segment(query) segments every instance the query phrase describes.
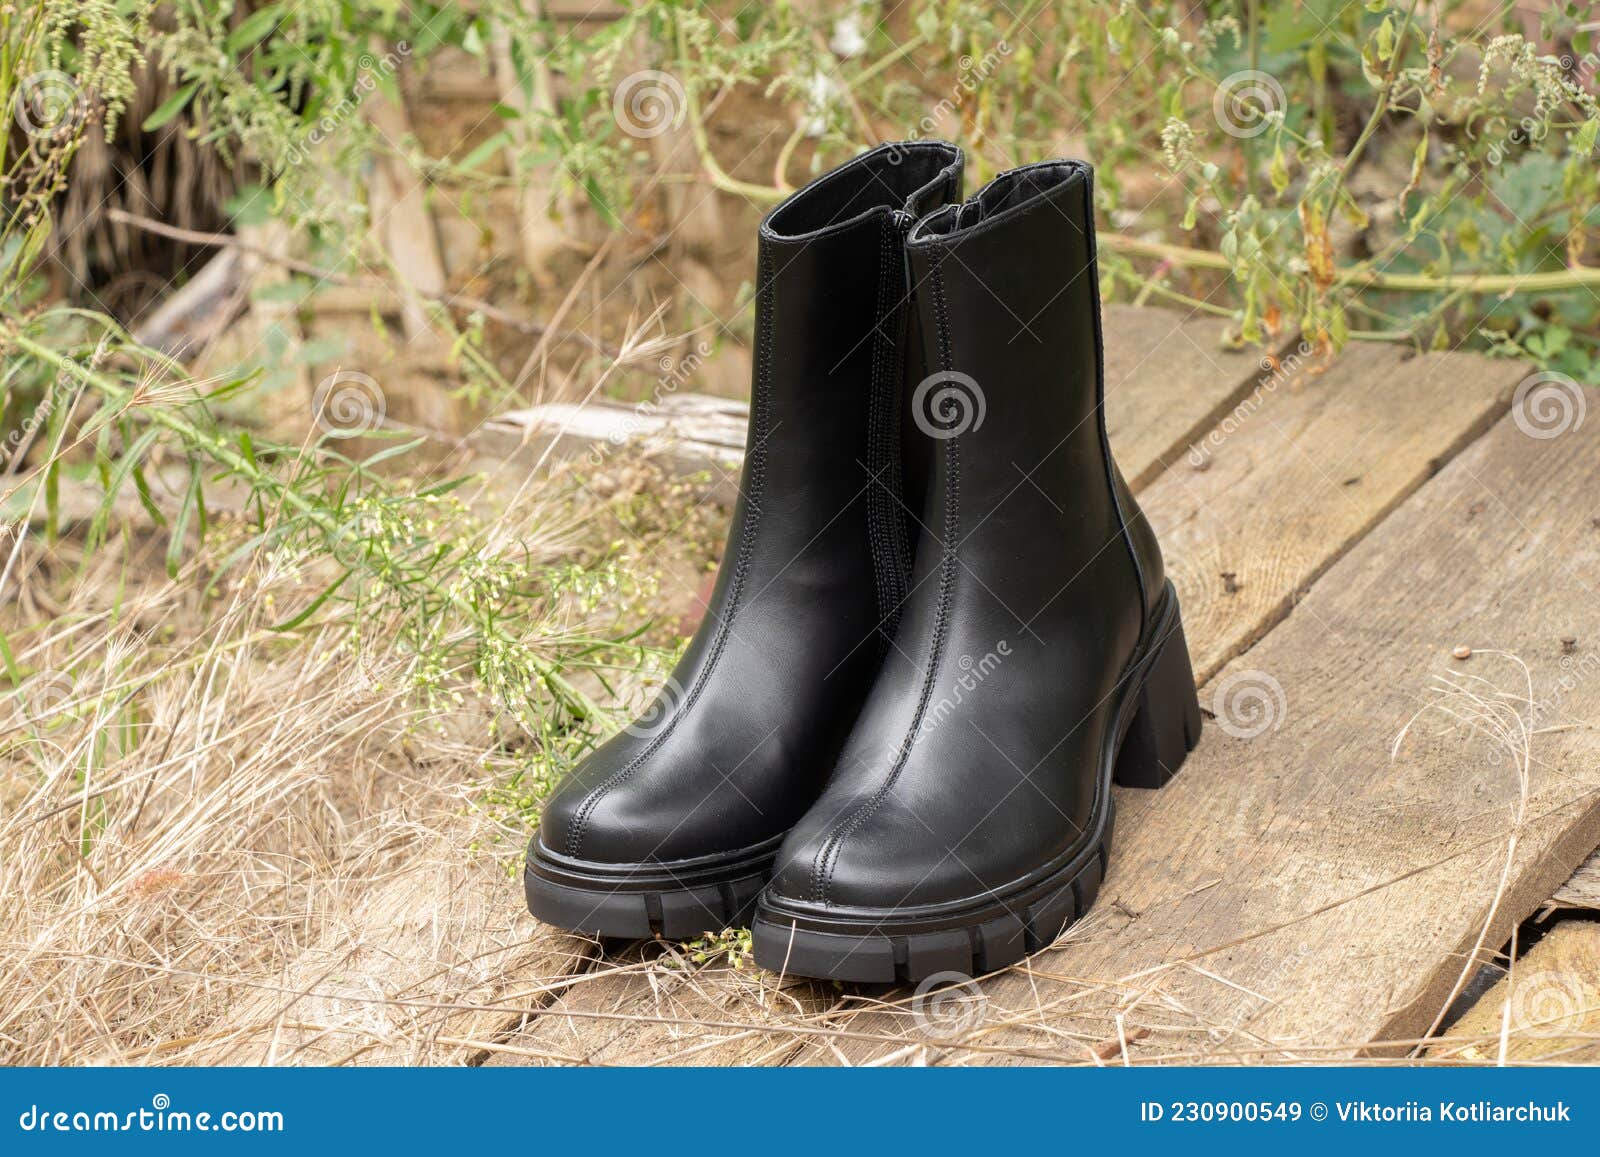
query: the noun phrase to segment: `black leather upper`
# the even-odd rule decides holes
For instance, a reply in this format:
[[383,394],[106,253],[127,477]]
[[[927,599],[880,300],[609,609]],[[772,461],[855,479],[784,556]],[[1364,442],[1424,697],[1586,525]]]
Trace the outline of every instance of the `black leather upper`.
[[904,431],[931,460],[926,495],[918,509],[914,575],[892,647],[825,792],[783,843],[767,896],[791,912],[831,915],[951,911],[1024,880],[1081,849],[1092,822],[1116,682],[1134,655],[1163,582],[1160,554],[1113,462],[1105,439],[1091,169],[1075,162],[1049,162],[1004,174],[966,203],[937,211],[914,228],[906,245],[927,363],[948,375],[909,392]]
[[960,195],[961,153],[952,146],[930,142],[883,146],[823,176],[770,213],[761,226],[757,278],[755,366],[747,453],[727,548],[707,614],[658,701],[640,722],[612,738],[575,769],[544,809],[539,842],[558,856],[614,864],[668,863],[748,849],[781,836],[815,802],[873,681],[908,582],[910,547],[898,439],[905,305],[904,236],[914,217]]

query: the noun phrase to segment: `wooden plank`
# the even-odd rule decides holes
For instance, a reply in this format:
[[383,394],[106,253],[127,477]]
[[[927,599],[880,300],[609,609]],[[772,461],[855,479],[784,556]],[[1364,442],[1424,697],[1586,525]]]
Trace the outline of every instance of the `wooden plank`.
[[[1527,436],[1509,416],[1392,515],[1325,575],[1289,618],[1203,690],[1201,702],[1219,714],[1181,775],[1165,792],[1119,795],[1119,850],[1094,915],[1066,944],[987,984],[988,1016],[970,1045],[1009,1057],[1075,1058],[1074,1040],[1131,1036],[1133,1056],[1197,1061],[1330,1059],[1409,1040],[1430,1029],[1460,983],[1600,840],[1600,730],[1600,679],[1565,686],[1561,635],[1600,641],[1600,534],[1593,502],[1600,491],[1600,427],[1596,423],[1545,441]],[[1269,713],[1251,718],[1227,698],[1251,687],[1261,692]],[[868,1059],[888,1049],[846,1047],[851,1059]],[[1460,644],[1478,648],[1464,663],[1451,655]]]
[[[1211,673],[1277,622],[1314,578],[1491,419],[1523,371],[1514,365],[1457,355],[1434,355],[1406,362],[1392,349],[1373,347],[1351,351],[1323,375],[1304,363],[1278,378],[1254,385],[1198,443],[1206,469],[1178,466],[1143,491],[1140,502],[1160,531],[1183,603],[1198,670]],[[697,1063],[740,1063],[771,1048],[771,1038],[742,1036],[733,1049],[695,1054]],[[658,1035],[655,1050],[634,1054],[635,1058],[682,1055],[685,1030],[680,1024]],[[1125,389],[1145,388],[1140,383],[1174,383],[1194,397],[1177,375],[1124,373]],[[871,1050],[862,1040],[832,1039],[818,1061]],[[830,989],[817,989],[803,1004],[811,1018],[836,1000]],[[566,1001],[553,1006],[545,1018],[560,1022]],[[614,992],[588,992],[618,1005],[626,1003]],[[1210,576],[1233,573],[1232,586]],[[1409,387],[1402,392],[1392,386],[1403,376]],[[606,1052],[608,1060],[628,1060],[625,1054]],[[640,1037],[629,1036],[629,1047],[641,1048]],[[905,1043],[903,1024],[891,1033]]]
[[[343,895],[312,895],[319,910],[319,936],[275,974],[218,976],[217,982],[233,993],[225,1030],[161,1046],[140,1060],[173,1064],[292,1065],[465,1063],[480,1054],[507,1022],[508,1009],[537,1007],[562,988],[595,954],[593,942],[547,928],[529,929],[526,916],[507,903],[510,891],[503,863],[488,855],[466,853],[462,849],[494,838],[493,824],[472,818],[418,846],[402,847],[371,869],[386,876],[347,912],[338,912]],[[136,1059],[119,1051],[104,1062]]]
[[1180,597],[1196,678],[1203,683],[1277,623],[1322,572],[1456,453],[1490,426],[1525,371],[1513,364],[1446,353],[1406,358],[1391,347],[1368,345],[1349,348],[1324,372],[1304,360],[1285,360],[1283,372],[1259,385],[1207,434],[1193,442],[1182,463],[1164,474],[1139,497],[1161,543],[1168,570]]
[[1225,349],[1226,322],[1211,317],[1189,317],[1167,310],[1111,304],[1104,311],[1106,417],[1108,434],[1128,485],[1139,491],[1167,467],[1183,459],[1197,433],[1213,426],[1274,375],[1280,359],[1297,345],[1294,339],[1279,340],[1269,352]]
[[630,1064],[667,1054],[677,1063],[696,1064],[702,1055],[719,1057],[735,1051],[745,1065],[780,1064],[792,1054],[804,1031],[795,1026],[827,1011],[833,1001],[805,982],[777,977],[756,968],[746,955],[735,967],[720,959],[698,967],[675,945],[643,945],[581,977],[545,1009],[534,1011],[523,1023],[527,1030],[509,1035],[500,1045],[490,1048],[486,1066],[553,1065],[574,1062],[585,1064]]
[[600,461],[624,449],[659,462],[668,473],[676,476],[707,475],[707,497],[730,507],[737,496],[737,483],[748,423],[748,405],[743,402],[688,393],[669,395],[658,402],[629,405],[607,400],[581,404],[553,403],[501,414],[485,423],[471,436],[474,450],[518,464],[519,469],[548,461],[568,459],[585,453]]
[[1543,1061],[1572,1064],[1600,1062],[1600,923],[1568,919],[1557,924],[1516,962],[1511,972],[1483,995],[1428,1055],[1442,1061],[1488,1063]]
[[1600,851],[1595,851],[1552,896],[1549,905],[1558,908],[1600,909]]

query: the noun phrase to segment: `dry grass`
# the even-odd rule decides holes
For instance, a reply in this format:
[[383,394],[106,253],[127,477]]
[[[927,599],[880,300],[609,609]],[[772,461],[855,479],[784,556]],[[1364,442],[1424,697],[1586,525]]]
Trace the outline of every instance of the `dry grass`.
[[[173,580],[161,573],[165,544],[153,529],[128,526],[120,540],[87,557],[73,536],[47,548],[36,533],[6,540],[3,628],[26,681],[0,703],[0,913],[0,1062],[14,1064],[135,1063],[466,1063],[590,951],[584,942],[539,930],[523,908],[516,871],[538,793],[591,732],[536,703],[538,729],[488,700],[465,672],[452,672],[433,709],[413,694],[419,657],[394,648],[393,623],[362,618],[357,646],[346,618],[283,635],[271,629],[319,588],[319,571],[257,556],[211,600],[200,595],[212,545]],[[495,513],[492,543],[537,567],[576,561],[593,540],[617,531],[593,493],[549,484],[482,490],[476,504]],[[619,593],[611,600],[556,599],[530,617],[529,631],[552,639],[633,629],[642,614]],[[623,506],[659,481],[621,462],[604,488]],[[662,537],[631,535],[627,566],[650,567]],[[611,698],[592,671],[571,676],[593,697]],[[638,683],[625,669],[610,685],[626,703]],[[680,522],[679,509],[657,519],[663,528]]]

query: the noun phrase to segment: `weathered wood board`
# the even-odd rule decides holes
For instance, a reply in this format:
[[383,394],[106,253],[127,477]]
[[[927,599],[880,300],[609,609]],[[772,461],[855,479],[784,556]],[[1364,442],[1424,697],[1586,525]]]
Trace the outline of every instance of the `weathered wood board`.
[[[1082,1039],[1132,1034],[1134,1056],[1198,1061],[1327,1059],[1412,1039],[1431,1029],[1456,988],[1594,847],[1600,831],[1600,679],[1567,682],[1563,635],[1600,645],[1599,424],[1546,439],[1530,438],[1509,415],[1372,532],[1324,576],[1284,622],[1202,690],[1202,703],[1218,713],[1181,776],[1165,791],[1119,798],[1119,847],[1094,916],[1066,944],[985,985],[988,1016],[968,1043],[1011,1056],[1079,1060]],[[868,1017],[846,1023],[906,1036],[904,1018]],[[844,1052],[865,1061],[893,1049],[850,1043]],[[1452,657],[1461,644],[1477,649],[1466,662]]]
[[1548,1063],[1589,1064],[1600,1062],[1600,924],[1578,920],[1562,920],[1516,961],[1511,973],[1486,992],[1429,1053],[1433,1059],[1479,1063],[1544,1061]]
[[1524,369],[1513,363],[1456,354],[1432,354],[1407,358],[1391,347],[1367,345],[1349,348],[1323,373],[1306,361],[1284,361],[1283,370],[1258,386],[1209,432],[1195,440],[1182,462],[1162,474],[1139,498],[1157,532],[1181,603],[1197,681],[1203,682],[1281,619],[1321,572],[1500,415]]
[[1600,851],[1590,856],[1552,896],[1550,902],[1551,907],[1600,909]]
[[[416,1064],[419,1041],[426,1039],[440,1052],[467,1060],[505,1027],[509,1008],[534,1007],[553,996],[597,951],[592,941],[545,928],[533,929],[510,901],[517,893],[493,858],[462,852],[472,842],[489,838],[488,825],[471,818],[421,844],[407,847],[397,862],[372,865],[388,877],[342,919],[326,921],[326,931],[277,974],[219,977],[218,983],[236,985],[225,1031],[165,1046],[139,1059],[146,1063],[255,1065]],[[105,1057],[107,1063],[136,1059],[118,1051]]]
[[1106,420],[1108,433],[1123,474],[1132,488],[1141,490],[1165,468],[1185,457],[1197,432],[1210,428],[1279,371],[1278,355],[1295,348],[1295,340],[1278,341],[1273,352],[1229,350],[1222,345],[1227,325],[1215,318],[1187,317],[1172,311],[1113,304],[1104,310]]
[[[1306,372],[1257,384],[1196,447],[1196,453],[1145,490],[1140,500],[1161,531],[1184,602],[1198,669],[1209,674],[1267,630],[1315,577],[1492,418],[1522,371],[1513,365],[1457,356],[1429,357],[1403,363],[1393,350],[1357,350],[1320,376]],[[629,1007],[642,988],[636,975],[609,988],[598,985],[547,1010],[531,1032],[536,1039],[556,1024],[598,1046],[592,1057],[608,1060],[681,1056],[694,1036],[687,1023],[663,1026],[591,1019],[585,1032],[573,1027],[597,1014],[602,1000],[613,1010]],[[695,1050],[696,1061],[749,1061],[773,1046],[773,1035],[726,1033],[727,1048]],[[784,1016],[782,1009],[724,992],[725,1021],[749,1024]],[[813,1023],[837,998],[829,989],[794,990],[785,993]],[[867,1048],[851,1034],[829,1040],[823,1062]],[[1276,519],[1260,516],[1262,494],[1285,509]],[[1403,400],[1388,399],[1402,370],[1409,387]],[[1211,561],[1210,571],[1186,561],[1196,555]],[[777,1030],[793,1037],[796,1017]],[[1206,461],[1207,469],[1194,470],[1191,461]],[[1233,575],[1231,584],[1219,580],[1223,570]]]

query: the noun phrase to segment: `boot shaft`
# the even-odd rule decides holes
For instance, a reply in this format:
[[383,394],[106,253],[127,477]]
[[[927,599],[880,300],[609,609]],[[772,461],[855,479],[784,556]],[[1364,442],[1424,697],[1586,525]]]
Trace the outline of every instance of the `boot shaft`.
[[[931,488],[922,521],[947,542],[962,544],[962,561],[997,590],[1009,590],[1020,620],[1046,610],[1062,583],[1082,570],[1077,587],[1136,591],[1137,599],[1109,598],[1108,609],[1127,604],[1133,612],[1129,628],[1136,637],[1160,595],[1163,579],[1159,550],[1112,458],[1105,427],[1102,335],[1094,234],[1092,168],[1079,161],[1050,161],[1005,173],[965,203],[948,205],[919,222],[907,239],[908,266],[929,374],[911,389],[907,430],[921,433],[929,452]],[[939,560],[919,557],[919,574]]]
[[[903,595],[911,549],[904,505],[907,472],[900,453],[908,304],[903,242],[917,217],[959,196],[963,159],[960,150],[938,141],[883,145],[814,181],[770,213],[760,226],[750,427],[729,553],[745,544],[752,592],[819,591],[848,584],[866,558],[879,616],[891,615]],[[716,602],[725,603],[734,568],[724,567]]]

